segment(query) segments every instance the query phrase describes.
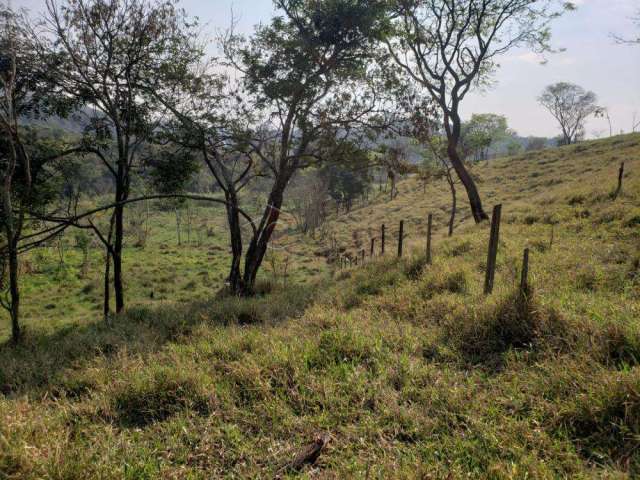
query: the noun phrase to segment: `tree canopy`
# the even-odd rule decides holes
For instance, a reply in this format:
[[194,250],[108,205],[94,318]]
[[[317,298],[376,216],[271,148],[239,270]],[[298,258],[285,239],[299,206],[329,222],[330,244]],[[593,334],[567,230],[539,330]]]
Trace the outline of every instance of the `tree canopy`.
[[597,97],[592,91],[586,91],[581,87],[575,84],[564,82],[559,82],[546,87],[538,99],[539,103],[548,110],[559,123],[562,133],[562,142],[567,145],[574,143],[584,135],[584,124],[586,119],[597,112],[599,108],[596,103]]

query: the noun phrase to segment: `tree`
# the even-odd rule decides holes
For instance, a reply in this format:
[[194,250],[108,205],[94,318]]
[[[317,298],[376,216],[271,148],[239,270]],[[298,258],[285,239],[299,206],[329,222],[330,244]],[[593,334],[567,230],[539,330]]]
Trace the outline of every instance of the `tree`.
[[463,152],[472,152],[475,161],[488,160],[488,151],[491,145],[508,137],[510,132],[507,123],[506,117],[500,115],[488,113],[490,114],[473,114],[470,120],[462,124],[461,143]]
[[[185,130],[193,130],[192,125],[200,125],[195,130],[201,133],[198,143],[218,185],[224,190],[229,203],[228,216],[233,256],[229,282],[233,293],[241,295],[252,295],[255,281],[280,215],[286,188],[297,170],[321,163],[356,135],[352,126],[363,124],[374,111],[373,105],[377,99],[367,89],[374,26],[379,20],[379,2],[375,0],[334,0],[330,2],[319,2],[312,0],[276,0],[275,4],[280,13],[267,25],[259,26],[249,41],[230,33],[222,40],[226,66],[238,73],[239,85],[229,88],[228,105],[217,106],[212,101],[206,109],[177,107],[177,116],[184,121]],[[240,200],[236,191],[246,185],[257,174],[270,181],[266,204],[259,219],[247,221],[252,233],[245,252],[238,214]],[[242,167],[233,168],[233,155],[244,163]],[[201,85],[201,76],[194,76],[195,85]],[[327,139],[331,139],[334,147],[327,149]],[[209,95],[217,96],[217,91],[209,91]],[[244,269],[239,268],[244,255]]]
[[544,137],[528,137],[527,142],[524,150],[528,152],[532,151],[536,151],[545,149],[547,145],[548,139]]
[[0,203],[3,243],[0,248],[2,274],[0,282],[5,291],[5,273],[8,266],[8,294],[0,299],[0,304],[10,313],[13,343],[17,343],[21,338],[20,315],[20,297],[19,278],[20,274],[19,245],[31,214],[52,200],[55,175],[46,171],[54,161],[78,150],[65,148],[64,142],[57,142],[44,138],[33,128],[22,125],[22,120],[39,116],[46,116],[49,112],[62,114],[65,101],[58,103],[49,97],[44,79],[47,65],[36,61],[36,51],[28,35],[30,28],[26,16],[0,6],[0,23],[2,27],[0,38],[0,175],[2,179],[2,199]]
[[289,199],[289,210],[296,222],[297,229],[304,234],[310,233],[313,238],[317,228],[320,227],[327,215],[327,202],[329,195],[327,178],[315,171],[305,175],[296,175],[290,188]]
[[345,147],[336,151],[330,163],[324,165],[320,172],[321,176],[328,187],[328,192],[331,198],[337,203],[344,206],[347,213],[351,210],[354,199],[365,194],[368,189],[371,182],[370,170],[371,162],[367,151],[353,144],[347,144]]
[[405,158],[405,145],[402,145],[399,141],[394,145],[390,146],[384,145],[378,155],[377,163],[383,167],[387,175],[387,179],[390,184],[390,200],[394,200],[398,194],[397,184],[398,176],[408,173],[410,166]]
[[440,108],[448,143],[447,149],[449,160],[466,189],[474,220],[479,222],[488,218],[482,206],[481,199],[474,181],[466,168],[458,150],[462,124],[459,111],[461,104],[468,93],[474,86],[485,85],[493,72],[497,69],[499,56],[514,48],[527,45],[538,51],[549,51],[549,25],[563,10],[573,8],[572,3],[549,0],[540,1],[526,0],[394,0],[390,2],[392,23],[384,40],[392,60],[400,67],[408,81],[415,82],[427,91]]
[[514,156],[520,154],[524,150],[524,146],[522,144],[517,138],[513,137],[507,141],[506,147],[506,151],[507,155],[512,156]]
[[567,145],[575,143],[584,133],[584,124],[586,119],[597,112],[599,108],[596,104],[597,97],[592,91],[586,91],[581,87],[571,83],[561,82],[547,86],[541,95],[538,99],[539,103],[549,111],[559,123],[562,131],[562,142]]
[[[45,17],[45,34],[39,36],[42,58],[54,58],[56,62],[49,74],[58,95],[74,99],[88,117],[84,141],[86,149],[97,155],[113,180],[114,207],[107,231],[93,227],[106,249],[104,314],[107,318],[109,311],[109,266],[113,262],[113,285],[117,313],[121,311],[125,305],[122,265],[124,234],[124,208],[130,193],[132,175],[139,164],[141,146],[152,139],[162,119],[161,106],[150,92],[170,90],[179,74],[200,53],[192,44],[192,26],[172,0],[163,0],[152,3],[142,0],[67,0],[60,4],[55,0],[46,0],[47,10]],[[50,36],[54,41],[46,42]]]

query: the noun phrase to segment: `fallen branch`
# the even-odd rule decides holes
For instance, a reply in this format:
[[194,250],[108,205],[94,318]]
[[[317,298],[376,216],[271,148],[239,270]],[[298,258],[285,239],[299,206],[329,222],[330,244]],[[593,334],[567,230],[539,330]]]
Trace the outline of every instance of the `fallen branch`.
[[328,434],[324,433],[316,435],[313,442],[305,447],[297,454],[293,460],[287,463],[279,469],[278,474],[288,471],[299,471],[305,464],[313,465],[317,460],[330,441],[331,438]]

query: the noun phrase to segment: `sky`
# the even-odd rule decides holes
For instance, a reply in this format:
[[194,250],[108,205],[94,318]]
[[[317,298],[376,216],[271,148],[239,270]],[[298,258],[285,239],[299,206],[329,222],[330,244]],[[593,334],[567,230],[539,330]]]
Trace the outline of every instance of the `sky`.
[[[495,83],[488,91],[471,93],[465,100],[461,108],[464,119],[475,113],[494,113],[506,116],[510,127],[523,136],[556,136],[559,132],[554,119],[538,104],[536,100],[546,85],[561,81],[575,83],[596,93],[600,105],[608,109],[615,133],[630,132],[634,113],[640,118],[640,46],[618,45],[611,37],[612,33],[628,37],[637,36],[637,29],[632,20],[640,8],[640,0],[573,0],[579,8],[555,21],[552,28],[552,44],[557,49],[565,49],[560,53],[548,55],[546,64],[542,65],[539,57],[527,50],[515,50],[507,53],[500,60],[500,67],[494,78]],[[238,21],[237,31],[249,34],[255,24],[267,22],[274,13],[272,0],[183,0],[179,3],[191,15],[199,17],[206,33],[212,34],[229,26],[232,16]],[[586,128],[587,136],[591,138],[610,134],[606,119],[589,119]],[[13,0],[13,7],[24,7],[35,13],[42,11],[45,0]]]

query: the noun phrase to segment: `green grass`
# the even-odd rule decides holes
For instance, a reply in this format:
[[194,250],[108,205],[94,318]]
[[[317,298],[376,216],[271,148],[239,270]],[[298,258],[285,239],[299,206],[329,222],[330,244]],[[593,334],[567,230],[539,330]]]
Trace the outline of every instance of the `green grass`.
[[[270,478],[319,432],[327,432],[332,439],[316,466],[283,475],[328,478],[636,478],[640,473],[640,231],[640,135],[629,135],[492,162],[473,168],[487,206],[503,202],[503,220],[494,295],[486,296],[482,292],[488,225],[473,226],[464,208],[453,239],[445,239],[448,197],[446,185],[432,185],[425,196],[417,179],[401,182],[399,199],[387,203],[381,198],[346,215],[331,218],[326,228],[348,252],[363,247],[382,221],[391,227],[404,218],[409,240],[406,258],[395,260],[391,232],[387,256],[360,267],[336,272],[314,253],[326,248],[321,236],[295,243],[296,258],[287,288],[274,281],[270,292],[249,301],[215,296],[219,283],[196,284],[191,297],[175,298],[200,270],[215,272],[214,266],[202,265],[209,245],[159,256],[160,247],[146,246],[137,259],[129,249],[131,309],[105,326],[89,300],[80,306],[74,294],[64,298],[71,316],[43,308],[55,294],[34,303],[24,346],[0,348],[0,478]],[[531,247],[531,292],[525,299],[516,294],[523,248]],[[423,259],[426,213],[437,216],[433,266]],[[624,195],[614,202],[610,197],[620,160],[626,163]],[[165,286],[166,300],[146,299],[142,280]],[[170,244],[171,233],[158,216],[159,242]],[[64,290],[51,274],[39,274],[50,288]],[[295,242],[302,238],[287,233],[279,241]],[[141,258],[159,262],[152,273]],[[222,235],[211,243],[226,249]],[[304,258],[313,260],[310,274]]]

